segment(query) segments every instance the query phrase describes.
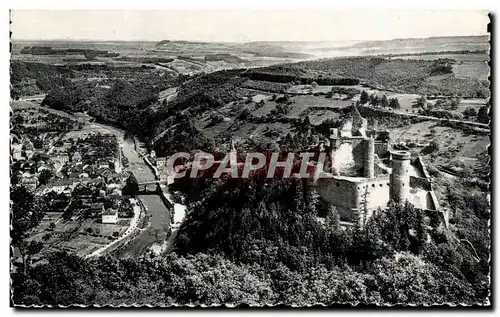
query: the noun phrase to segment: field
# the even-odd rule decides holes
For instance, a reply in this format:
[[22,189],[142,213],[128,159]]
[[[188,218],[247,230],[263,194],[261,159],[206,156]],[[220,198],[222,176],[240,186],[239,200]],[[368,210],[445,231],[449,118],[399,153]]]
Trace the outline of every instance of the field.
[[441,125],[430,121],[422,122],[390,130],[390,135],[391,139],[394,143],[403,142],[414,142],[422,144],[427,144],[433,141],[437,142],[439,150],[431,154],[422,154],[421,152],[423,148],[419,148],[415,151],[423,155],[426,161],[436,167],[446,166],[450,164],[462,164],[466,167],[474,169],[481,168],[483,159],[488,155],[487,150],[490,143],[489,136],[467,134],[460,130]]
[[405,59],[424,60],[428,60],[445,59],[447,58],[455,60],[456,62],[453,66],[453,72],[456,77],[461,78],[466,78],[468,77],[486,81],[488,78],[490,71],[488,63],[490,59],[489,55],[484,53],[472,53],[470,54],[446,54],[424,55],[398,56],[397,58]]
[[[188,74],[204,72],[211,72],[223,69],[242,67],[259,67],[284,62],[290,62],[297,61],[301,58],[310,57],[314,55],[290,53],[278,45],[265,48],[252,48],[236,43],[202,43],[179,41],[172,41],[162,44],[155,42],[103,42],[99,43],[81,42],[39,41],[14,41],[12,59],[29,62],[36,62],[53,65],[62,65],[67,64],[80,65],[84,64],[107,65],[116,67],[125,66],[135,66],[143,64],[153,65],[157,68],[175,73]],[[117,57],[104,57],[100,56],[88,58],[83,54],[57,54],[43,55],[21,54],[21,49],[27,46],[49,46],[55,49],[63,50],[65,49],[98,50],[117,53]]]
[[487,63],[481,62],[464,62],[453,66],[453,72],[457,78],[466,78],[470,77],[485,81],[489,80],[490,73],[490,69]]
[[[48,252],[59,249],[71,251],[81,256],[88,255],[101,247],[108,244],[114,240],[116,234],[120,235],[125,232],[129,225],[129,219],[121,219],[118,224],[102,224],[93,219],[81,220],[71,220],[67,221],[62,218],[62,212],[58,213],[47,213],[44,217],[39,225],[34,229],[29,238],[29,241],[38,241],[43,242],[45,247],[44,252]],[[49,228],[52,222],[56,225],[53,230]]]

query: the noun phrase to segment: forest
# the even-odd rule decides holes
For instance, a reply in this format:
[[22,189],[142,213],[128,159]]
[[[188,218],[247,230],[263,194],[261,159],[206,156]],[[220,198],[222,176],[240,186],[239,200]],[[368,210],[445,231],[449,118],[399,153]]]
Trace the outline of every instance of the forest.
[[[190,198],[191,213],[182,228],[174,250],[167,256],[144,255],[138,258],[120,260],[110,257],[86,260],[64,252],[53,253],[44,262],[33,267],[16,264],[17,270],[12,274],[14,303],[27,305],[114,304],[144,304],[153,302],[162,305],[180,304],[249,305],[269,304],[299,305],[356,303],[367,304],[411,304],[484,303],[489,295],[489,241],[486,235],[489,206],[482,197],[466,191],[449,193],[448,199],[457,212],[454,221],[459,229],[458,236],[471,242],[476,248],[477,254],[409,204],[391,204],[387,211],[376,213],[363,228],[356,226],[345,230],[340,226],[336,210],[327,207],[315,192],[301,181],[283,181],[271,183],[242,182],[238,180],[208,180],[196,188],[198,198]],[[37,248],[22,245],[23,231],[39,221],[41,206],[30,194],[16,189],[11,195],[27,195],[28,199],[13,206],[16,212],[31,210],[37,218],[29,222],[27,218],[13,219],[14,244],[26,249],[26,262]],[[324,223],[317,220],[317,213],[326,215]]]
[[[387,59],[380,57],[343,57],[337,58],[325,59],[273,66],[253,70],[246,75],[253,79],[274,81],[291,80],[303,77],[315,79],[318,84],[331,85],[354,85],[362,83],[403,93],[410,93],[434,95],[444,95],[468,97],[479,97],[484,98],[490,95],[488,85],[473,78],[456,78],[452,73],[451,65],[456,62],[452,59],[424,60]],[[343,81],[353,77],[358,82],[336,83],[336,77]],[[312,83],[308,80],[298,79],[303,83]],[[429,80],[433,76],[438,80]],[[325,81],[333,80],[332,84]]]

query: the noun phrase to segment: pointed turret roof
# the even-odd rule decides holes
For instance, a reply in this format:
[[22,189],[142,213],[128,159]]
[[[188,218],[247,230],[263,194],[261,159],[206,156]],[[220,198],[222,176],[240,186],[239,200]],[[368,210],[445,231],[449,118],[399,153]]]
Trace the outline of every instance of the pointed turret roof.
[[362,117],[358,109],[354,103],[351,106],[350,112],[344,117],[341,126],[341,130],[344,133],[348,132],[352,135],[360,135],[358,134],[364,135],[367,127],[367,120]]

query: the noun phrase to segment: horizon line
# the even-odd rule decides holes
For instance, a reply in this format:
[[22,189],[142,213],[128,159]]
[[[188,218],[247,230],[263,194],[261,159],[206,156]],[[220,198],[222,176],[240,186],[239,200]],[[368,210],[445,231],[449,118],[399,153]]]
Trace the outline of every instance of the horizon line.
[[60,41],[71,42],[76,41],[99,42],[159,42],[167,40],[171,42],[181,42],[204,43],[245,43],[268,42],[350,42],[348,41],[367,42],[392,41],[396,40],[419,39],[447,38],[460,37],[470,37],[491,36],[490,32],[482,34],[454,35],[433,36],[421,37],[408,37],[402,38],[380,39],[375,39],[363,40],[359,39],[347,40],[281,40],[269,40],[237,41],[207,41],[199,40],[177,39],[149,40],[151,39],[124,40],[110,39],[99,39],[81,38],[69,39],[65,38],[43,39],[25,39],[27,38],[20,39],[10,38],[10,41]]

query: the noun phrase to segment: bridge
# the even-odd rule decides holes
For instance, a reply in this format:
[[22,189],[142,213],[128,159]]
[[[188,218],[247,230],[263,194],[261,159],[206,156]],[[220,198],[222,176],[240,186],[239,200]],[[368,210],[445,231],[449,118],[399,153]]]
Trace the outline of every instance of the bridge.
[[150,181],[146,181],[138,182],[139,187],[140,186],[154,184],[168,184],[168,181],[166,180],[148,180]]
[[160,185],[168,185],[168,184],[167,180],[148,180],[150,181],[146,181],[138,182],[139,188],[139,195],[148,195],[157,194],[157,186]]

